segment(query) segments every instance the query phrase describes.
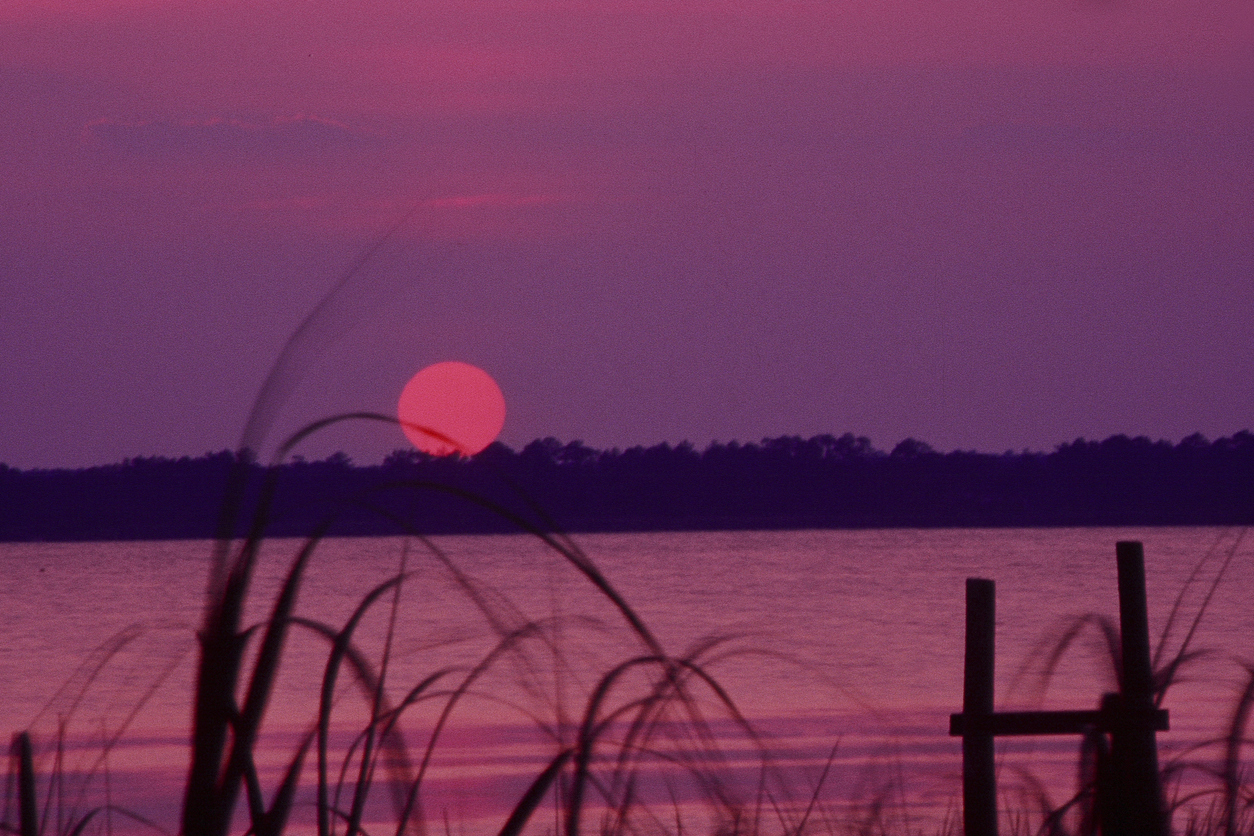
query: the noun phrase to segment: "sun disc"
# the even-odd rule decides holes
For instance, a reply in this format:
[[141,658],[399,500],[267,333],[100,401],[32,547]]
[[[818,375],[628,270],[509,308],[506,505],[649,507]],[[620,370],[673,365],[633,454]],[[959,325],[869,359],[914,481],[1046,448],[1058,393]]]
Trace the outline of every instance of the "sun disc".
[[438,456],[460,453],[469,456],[479,452],[495,440],[504,426],[506,410],[503,394],[496,382],[488,373],[473,365],[449,360],[426,367],[412,377],[401,392],[397,411],[403,432],[411,443],[420,450]]

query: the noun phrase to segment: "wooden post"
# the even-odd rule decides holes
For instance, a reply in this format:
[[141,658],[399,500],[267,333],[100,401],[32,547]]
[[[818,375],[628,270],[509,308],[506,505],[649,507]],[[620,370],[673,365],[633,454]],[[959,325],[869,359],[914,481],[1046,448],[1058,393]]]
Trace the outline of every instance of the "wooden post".
[[[1103,836],[1169,836],[1168,822],[1158,770],[1155,731],[1169,729],[1168,712],[1154,706],[1143,553],[1140,542],[1117,543],[1121,633],[1121,692],[1103,696],[1099,711],[1075,711],[993,712],[995,613],[994,582],[971,577],[966,580],[966,631],[963,712],[950,716],[950,735],[963,737],[963,815],[966,836],[996,836],[998,823],[994,747],[995,736],[1084,734],[1094,752],[1097,824]],[[1103,743],[1107,733],[1111,737],[1108,754]]]
[[23,731],[14,735],[11,746],[11,754],[15,763],[18,782],[19,810],[19,828],[17,832],[22,836],[37,836],[39,829],[39,822],[31,738],[28,732]]
[[965,727],[962,736],[963,758],[963,811],[965,836],[997,836],[997,807],[993,727],[995,608],[995,586],[992,580],[969,577],[966,581],[966,624],[963,709]]
[[1120,611],[1122,668],[1119,719],[1111,733],[1111,760],[1117,786],[1115,830],[1119,833],[1140,836],[1167,836],[1167,822],[1158,767],[1154,722],[1153,679],[1149,644],[1147,606],[1143,548],[1141,542],[1123,541],[1116,544]]

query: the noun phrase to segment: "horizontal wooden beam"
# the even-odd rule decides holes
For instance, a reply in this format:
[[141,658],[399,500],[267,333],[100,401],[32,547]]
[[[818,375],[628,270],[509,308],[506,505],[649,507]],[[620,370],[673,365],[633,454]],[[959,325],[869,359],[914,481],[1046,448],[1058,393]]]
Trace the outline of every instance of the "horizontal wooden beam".
[[[1095,710],[1077,710],[1073,711],[1046,711],[1000,712],[968,716],[962,713],[950,714],[950,736],[961,737],[969,731],[975,733],[990,733],[994,736],[1021,736],[1082,734],[1091,729],[1110,731],[1118,722],[1117,714]],[[1165,709],[1154,709],[1151,718],[1152,728],[1156,731],[1167,731],[1169,727],[1169,712]]]

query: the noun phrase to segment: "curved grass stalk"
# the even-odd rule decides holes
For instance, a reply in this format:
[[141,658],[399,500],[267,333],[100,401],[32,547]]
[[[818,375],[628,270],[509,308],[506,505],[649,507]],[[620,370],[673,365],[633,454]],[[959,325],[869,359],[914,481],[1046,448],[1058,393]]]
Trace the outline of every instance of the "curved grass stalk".
[[[365,596],[344,627],[337,635],[323,675],[318,722],[317,750],[318,760],[318,824],[320,836],[331,836],[328,816],[330,801],[328,778],[328,745],[331,705],[340,666],[346,654],[353,633],[368,609],[378,598],[401,582],[402,576],[396,576],[378,585]],[[350,833],[352,829],[352,819],[350,814]]]
[[[398,732],[397,724],[403,712],[423,699],[446,697],[450,692],[432,695],[429,691],[438,681],[452,674],[454,669],[447,668],[433,672],[412,688],[395,707],[389,707],[386,701],[381,701],[379,715],[370,722],[380,728],[379,737],[389,754],[388,764],[393,774],[389,782],[394,794],[393,803],[398,812],[398,819],[404,819],[403,810],[408,786],[412,780],[412,769],[405,744]],[[345,646],[344,659],[352,666],[356,679],[368,699],[378,691],[377,682],[370,663],[350,642]],[[292,617],[293,624],[303,626],[335,643],[339,631],[321,623],[301,617]]]
[[[101,746],[90,763],[77,772],[77,791],[69,785],[64,760],[64,740],[69,726],[91,687],[110,663],[145,632],[143,625],[133,624],[101,643],[54,694],[32,721],[28,730],[15,734],[12,743],[13,769],[19,788],[19,831],[34,827],[34,832],[43,832],[48,828],[54,808],[58,819],[57,830],[64,833],[76,821],[82,822],[82,815],[92,819],[100,812],[118,812],[138,821],[147,822],[142,816],[109,803],[80,815],[76,810],[85,805],[89,784],[103,768],[107,772],[107,759],[140,713],[181,662],[183,653],[172,658],[132,705],[112,733],[102,732]],[[58,712],[56,755],[51,772],[42,816],[30,817],[30,805],[37,805],[32,739],[30,730],[68,695],[69,703]]]
[[1242,746],[1246,741],[1245,733],[1254,705],[1254,666],[1246,666],[1247,680],[1235,707],[1227,735],[1224,742],[1224,758],[1221,776],[1223,788],[1223,814],[1221,832],[1226,836],[1234,836],[1238,833],[1239,813],[1239,801],[1242,791],[1240,754]]
[[563,747],[541,773],[532,783],[512,811],[497,836],[518,836],[534,812],[548,792],[573,754],[573,749]]
[[[296,595],[314,551],[332,522],[328,519],[304,543],[289,568],[264,629],[241,708],[233,709],[234,684],[240,680],[244,645],[253,629],[240,630],[239,621],[277,490],[277,469],[264,472],[251,524],[226,571],[220,598],[208,605],[197,694],[197,734],[184,809],[184,833],[224,835],[239,789],[246,789],[255,833],[278,833],[286,820],[307,746],[300,747],[267,808],[251,756],[290,625],[302,625],[323,634],[332,644],[323,677],[315,739],[318,759],[318,833],[330,836],[333,821],[345,823],[349,833],[358,832],[377,760],[375,742],[395,734],[401,713],[421,700],[439,697],[445,701],[419,764],[398,807],[397,834],[422,826],[420,789],[442,731],[456,705],[487,669],[534,637],[545,643],[561,666],[562,653],[540,624],[491,602],[481,588],[429,539],[418,538],[447,570],[498,636],[498,645],[450,691],[436,694],[430,688],[450,671],[440,671],[414,688],[394,709],[385,703],[384,681],[403,573],[372,588],[343,627],[336,630],[294,614]],[[672,705],[682,706],[688,743],[673,739],[681,747],[675,758],[703,788],[701,793],[737,823],[745,820],[711,766],[721,757],[702,711],[689,692],[689,681],[700,681],[764,754],[765,749],[730,697],[697,661],[727,641],[715,638],[699,645],[684,658],[670,657],[637,614],[585,553],[519,491],[535,518],[518,513],[496,501],[452,485],[424,480],[401,480],[371,488],[368,493],[397,490],[444,493],[477,506],[533,536],[575,568],[616,609],[647,652],[603,677],[590,701],[574,745],[563,746],[511,813],[504,832],[523,826],[543,795],[555,788],[565,794],[566,833],[578,834],[586,786],[595,786],[616,811],[615,829],[625,828],[635,803],[638,771],[645,757],[665,757],[650,744],[663,728]],[[351,744],[332,795],[328,745],[332,699],[343,662],[352,664],[371,707],[371,719]],[[382,666],[378,674],[352,647],[352,637],[363,615],[390,589],[394,596]],[[662,674],[645,695],[607,713],[596,722],[614,679],[636,666],[652,668]],[[629,721],[606,785],[588,770],[594,744],[619,720]],[[307,425],[280,445],[276,464],[312,433],[339,421],[364,420],[397,423],[393,417],[358,411],[335,416]],[[191,826],[197,806],[215,808],[215,821]],[[212,793],[196,790],[195,775],[213,775]],[[348,785],[353,789],[347,809],[340,806],[340,792]],[[817,789],[798,827],[804,827],[817,801]],[[565,790],[560,776],[570,763],[574,771]],[[356,782],[349,782],[347,770],[355,757],[357,766]],[[550,731],[559,743],[563,736],[561,723]],[[396,797],[397,778],[389,782]],[[215,670],[226,675],[214,682]]]
[[386,704],[384,689],[394,636],[401,592],[406,573],[406,560],[408,552],[407,546],[402,551],[399,579],[394,587],[382,657],[371,703],[371,719],[364,733],[364,742],[348,828],[350,832],[359,828],[368,791],[372,781],[375,763],[374,752],[375,734],[379,717],[383,714]]
[[419,796],[422,783],[432,762],[438,740],[447,724],[456,705],[469,690],[472,684],[488,670],[499,657],[512,650],[515,644],[535,634],[539,628],[534,624],[527,624],[500,640],[494,648],[471,670],[448,696],[435,724],[432,729],[417,774],[410,784],[397,831],[397,836],[402,836],[406,821],[416,814],[421,822]]
[[[756,734],[720,685],[694,659],[647,655],[624,660],[603,676],[589,698],[577,738],[569,799],[566,806],[566,836],[578,836],[586,787],[591,778],[591,764],[596,744],[614,724],[624,717],[631,717],[627,732],[618,744],[619,752],[609,785],[602,793],[606,801],[619,807],[630,798],[639,755],[649,749],[645,744],[656,732],[666,706],[678,701],[689,714],[689,723],[684,726],[695,730],[701,745],[697,748],[708,756],[718,751],[707,725],[688,692],[683,680],[687,675],[701,680],[711,691],[737,724],[758,744]],[[635,669],[659,668],[663,674],[647,695],[636,698],[602,716],[602,710],[612,690],[623,676]],[[702,779],[708,796],[722,806],[733,806],[711,770],[704,766],[690,771]]]
[[[170,832],[149,819],[135,812],[123,807],[110,804],[89,810],[74,826],[66,832],[66,836],[82,836],[86,829],[98,815],[119,814],[149,829],[155,833],[165,836],[172,836]],[[107,828],[110,832],[112,828]]]
[[1171,627],[1182,607],[1185,594],[1199,573],[1202,565],[1210,559],[1211,553],[1218,548],[1218,543],[1197,565],[1179,594],[1171,610],[1154,655],[1155,687],[1155,706],[1160,707],[1168,689],[1176,680],[1182,666],[1205,652],[1189,650],[1198,628],[1218,588],[1238,551],[1247,530],[1241,528],[1208,588],[1192,619],[1179,648],[1169,661],[1164,664],[1161,657],[1165,654]]
[[[233,529],[222,532],[216,550],[201,638],[201,654],[194,700],[192,756],[183,804],[182,831],[188,836],[225,836],[237,797],[250,766],[251,751],[270,693],[304,568],[332,520],[327,520],[305,543],[288,574],[274,608],[249,684],[244,706],[237,712],[233,695],[241,674],[243,643],[240,622],[253,571],[277,489],[277,469],[269,468],[265,473],[247,535],[233,560],[224,563]],[[313,433],[336,422],[357,418],[386,421],[391,419],[374,413],[350,413],[311,423],[290,436],[280,447],[276,458],[281,461],[298,444]],[[242,505],[244,483],[237,480],[228,499],[237,514]],[[238,462],[246,468],[249,459],[242,455]]]
[[123,650],[143,634],[144,627],[135,622],[107,639],[95,648],[61,687],[57,690],[31,722],[30,727],[36,726],[68,693],[73,693],[67,706],[57,712],[60,717],[67,719],[75,714],[89,689],[107,665]]

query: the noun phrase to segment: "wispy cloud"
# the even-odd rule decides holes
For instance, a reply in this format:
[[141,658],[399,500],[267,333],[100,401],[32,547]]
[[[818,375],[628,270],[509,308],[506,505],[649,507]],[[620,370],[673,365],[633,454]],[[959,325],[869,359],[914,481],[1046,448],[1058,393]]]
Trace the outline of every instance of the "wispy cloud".
[[569,198],[564,198],[558,195],[546,194],[528,194],[489,193],[485,194],[472,194],[435,198],[424,202],[423,206],[434,209],[506,208],[511,207],[533,206],[565,202],[569,202]]
[[363,150],[382,145],[383,138],[371,132],[330,120],[303,115],[266,121],[250,121],[222,118],[177,121],[159,120],[128,121],[106,118],[94,120],[83,127],[84,144],[117,153],[136,156],[282,157],[316,156]]

